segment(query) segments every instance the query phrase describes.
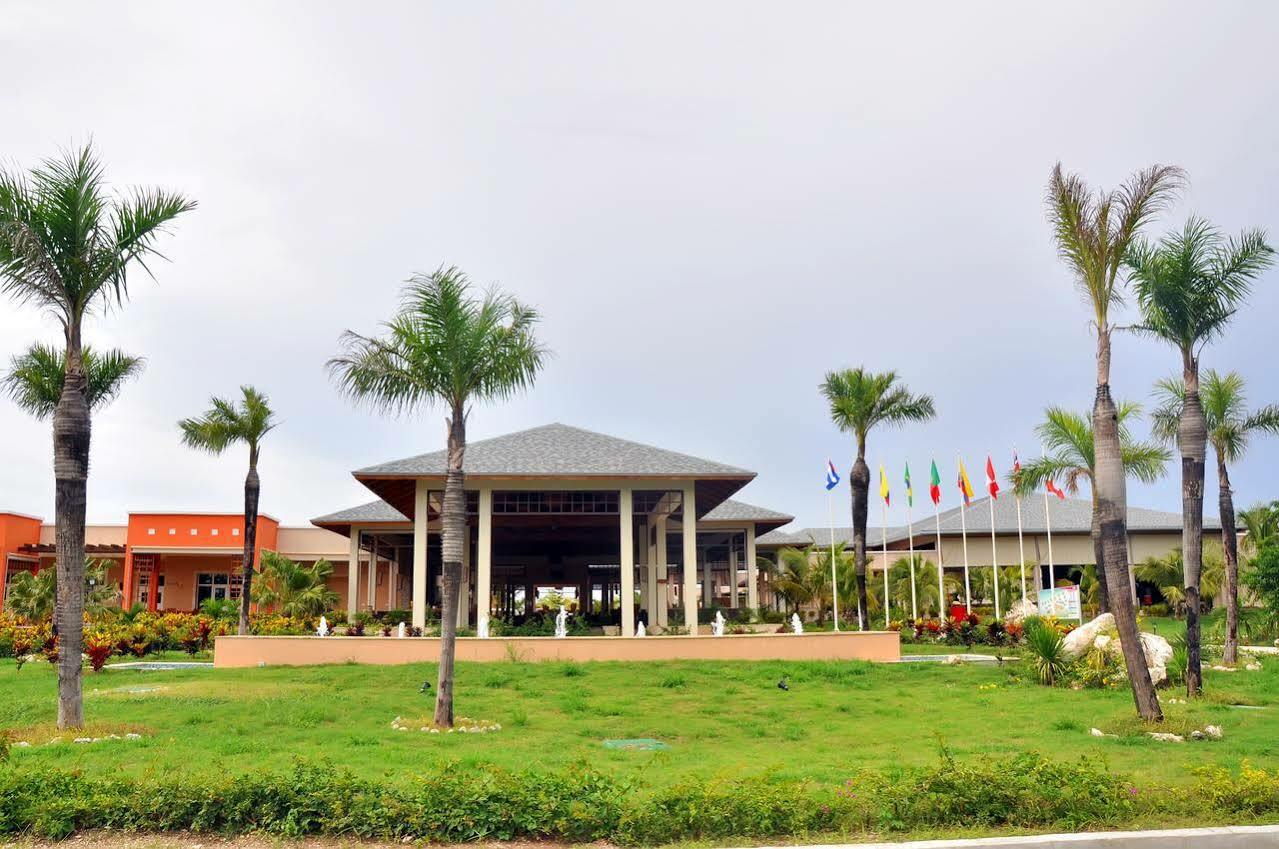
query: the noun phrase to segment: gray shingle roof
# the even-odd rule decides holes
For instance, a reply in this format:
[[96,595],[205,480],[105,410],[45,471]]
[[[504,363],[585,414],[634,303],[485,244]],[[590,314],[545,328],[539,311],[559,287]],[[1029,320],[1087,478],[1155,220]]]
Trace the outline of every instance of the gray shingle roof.
[[[939,514],[942,535],[960,535],[964,522],[970,534],[989,534],[991,529],[988,497],[972,501],[961,521],[961,507],[952,508]],[[1083,499],[1052,499],[1050,503],[1052,529],[1054,533],[1089,533],[1091,526],[1091,502]],[[1128,526],[1129,532],[1181,531],[1181,514],[1129,506]],[[828,544],[830,531],[826,528],[805,528],[788,533],[775,531],[760,537],[757,545],[789,545]],[[1022,526],[1025,533],[1041,534],[1046,532],[1047,524],[1043,496],[1022,499]],[[1015,534],[1017,530],[1017,502],[1010,495],[995,500],[995,529],[997,534]],[[922,516],[914,523],[916,538],[934,534],[937,526],[933,516]],[[907,528],[901,526],[888,528],[888,543],[906,540]],[[868,526],[867,531],[867,547],[871,548],[882,544],[879,528]],[[852,528],[836,528],[836,540],[851,544]],[[1204,528],[1210,530],[1220,530],[1220,523],[1216,516],[1204,516]]]
[[[312,522],[318,525],[338,525],[407,522],[409,519],[385,501],[377,500],[315,518]],[[793,516],[730,499],[724,501],[703,517],[701,521],[730,521],[757,522],[767,524],[783,524],[793,520]]]
[[[753,478],[755,473],[744,469],[586,430],[555,423],[467,444],[465,466],[468,475],[507,475],[571,477],[617,476],[724,477]],[[446,452],[442,450],[367,467],[356,471],[355,476],[443,476],[446,472]]]

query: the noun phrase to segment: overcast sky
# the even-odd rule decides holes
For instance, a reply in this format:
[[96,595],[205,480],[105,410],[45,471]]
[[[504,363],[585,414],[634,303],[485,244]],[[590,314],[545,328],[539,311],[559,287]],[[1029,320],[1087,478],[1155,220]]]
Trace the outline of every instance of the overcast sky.
[[[0,157],[23,167],[92,136],[116,185],[160,184],[197,198],[200,209],[181,220],[152,281],[136,276],[126,309],[91,321],[87,341],[146,356],[147,372],[95,421],[89,520],[122,523],[128,510],[240,510],[245,456],[201,456],[181,447],[175,422],[249,382],[268,393],[283,422],[263,448],[263,509],[290,524],[370,499],[350,469],[444,447],[443,412],[389,421],[338,397],[322,366],[345,328],[369,332],[392,312],[407,275],[452,263],[540,308],[553,360],[528,397],[473,411],[472,440],[556,420],[746,467],[760,475],[739,497],[821,526],[828,520],[822,466],[829,456],[846,472],[854,446],[831,425],[817,388],[826,370],[857,365],[898,371],[910,388],[936,398],[936,422],[871,435],[868,461],[887,465],[897,491],[904,459],[915,471],[917,515],[925,511],[928,460],[937,457],[952,507],[955,456],[962,455],[977,486],[987,452],[1005,469],[1014,443],[1029,457],[1045,405],[1091,406],[1094,372],[1089,315],[1050,242],[1041,199],[1054,161],[1106,187],[1154,161],[1184,166],[1193,182],[1182,203],[1149,231],[1154,236],[1198,212],[1230,231],[1260,225],[1279,238],[1279,78],[1274,65],[1279,5],[1115,4],[376,3],[62,4],[8,2],[0,19]],[[0,508],[51,517],[53,501],[49,428],[0,401]],[[1274,356],[1279,272],[1269,274],[1204,366],[1242,371],[1254,403],[1279,402]],[[1112,376],[1117,397],[1147,400],[1151,382],[1180,368],[1175,352],[1150,341],[1120,337]],[[1278,497],[1279,439],[1259,442],[1234,474],[1238,504]],[[49,316],[0,301],[0,359],[6,361],[33,340],[59,340]],[[1131,486],[1132,504],[1178,510],[1176,474],[1153,486]],[[1207,512],[1216,513],[1215,475],[1209,474]],[[836,520],[849,522],[844,488]]]

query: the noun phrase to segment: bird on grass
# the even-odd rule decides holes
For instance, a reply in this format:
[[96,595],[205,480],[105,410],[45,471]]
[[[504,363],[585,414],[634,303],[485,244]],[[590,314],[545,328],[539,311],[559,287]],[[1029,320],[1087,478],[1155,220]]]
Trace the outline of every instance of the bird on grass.
[[431,685],[429,681],[424,681],[421,686],[419,690],[419,694],[428,694],[431,688]]
[[783,676],[777,683],[778,689],[785,691],[789,691],[789,676]]

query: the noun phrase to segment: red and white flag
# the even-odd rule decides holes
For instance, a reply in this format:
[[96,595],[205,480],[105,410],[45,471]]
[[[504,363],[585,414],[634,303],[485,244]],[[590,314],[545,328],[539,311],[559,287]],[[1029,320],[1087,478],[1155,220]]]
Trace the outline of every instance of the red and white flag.
[[1013,461],[1012,472],[1015,477],[1019,473],[1021,468],[1018,455],[1016,450],[1014,447],[1013,452]]
[[997,499],[999,488],[995,471],[991,457],[988,455],[986,467],[986,485],[992,499]]
[[1054,494],[1061,500],[1065,500],[1066,496],[1064,492],[1056,485],[1054,480],[1051,477],[1046,480],[1046,488],[1048,492]]

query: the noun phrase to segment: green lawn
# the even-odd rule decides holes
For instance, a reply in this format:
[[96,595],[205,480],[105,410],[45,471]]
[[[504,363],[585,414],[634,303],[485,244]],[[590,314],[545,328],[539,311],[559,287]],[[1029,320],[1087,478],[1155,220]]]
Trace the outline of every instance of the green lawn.
[[[1269,769],[1279,768],[1279,662],[1266,663],[1261,672],[1207,673],[1208,698],[1193,705],[1167,705],[1171,731],[1217,723],[1225,728],[1224,741],[1170,745],[1148,740],[1134,724],[1127,692],[1046,689],[1029,682],[1027,666],[761,662],[458,664],[458,714],[502,723],[501,732],[484,735],[438,735],[392,730],[394,717],[429,717],[433,700],[418,693],[422,681],[435,679],[432,665],[389,667],[344,666],[160,672],[111,671],[86,675],[86,717],[96,734],[135,730],[145,739],[14,748],[14,762],[106,773],[234,773],[261,768],[285,771],[295,758],[325,759],[363,775],[399,783],[444,765],[563,766],[584,762],[619,775],[642,771],[646,784],[661,785],[683,778],[765,773],[827,785],[841,784],[855,768],[932,763],[941,739],[959,758],[1034,749],[1058,758],[1101,753],[1113,768],[1134,775],[1139,782],[1175,782],[1187,778],[1187,766],[1212,763],[1235,767],[1245,760]],[[55,676],[46,664],[32,664],[17,672],[7,660],[0,667],[0,720],[16,738],[42,743],[53,736]],[[654,737],[672,746],[667,752],[613,751],[601,746],[606,738]],[[1090,726],[1127,733],[1119,738],[1094,739],[1087,733]],[[1229,701],[1264,706],[1265,710],[1242,710],[1228,706]],[[789,676],[790,692],[776,687],[783,674]]]

